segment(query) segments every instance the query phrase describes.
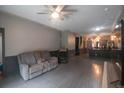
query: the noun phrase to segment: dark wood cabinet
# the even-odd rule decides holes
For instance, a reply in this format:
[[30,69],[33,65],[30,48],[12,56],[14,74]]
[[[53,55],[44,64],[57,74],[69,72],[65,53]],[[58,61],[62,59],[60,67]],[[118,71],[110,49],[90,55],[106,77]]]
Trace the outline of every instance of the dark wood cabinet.
[[105,58],[116,59],[120,59],[121,57],[121,50],[103,50],[97,49],[99,50],[89,50],[89,56],[92,57],[98,57]]
[[60,50],[52,51],[50,52],[51,56],[55,56],[58,57],[58,62],[61,63],[67,63],[68,61],[68,49],[66,49],[62,50],[64,49]]
[[59,51],[59,58],[58,56],[59,60],[59,63],[67,63],[68,61],[68,51],[67,50],[65,51]]
[[3,64],[0,64],[0,77],[4,76],[3,75]]

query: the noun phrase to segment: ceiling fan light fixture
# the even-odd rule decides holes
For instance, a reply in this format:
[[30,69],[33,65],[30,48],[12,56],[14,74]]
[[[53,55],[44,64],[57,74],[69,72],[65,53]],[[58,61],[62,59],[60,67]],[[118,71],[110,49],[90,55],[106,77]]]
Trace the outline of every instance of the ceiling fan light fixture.
[[51,15],[51,17],[55,19],[59,18],[59,13],[55,12],[54,11]]

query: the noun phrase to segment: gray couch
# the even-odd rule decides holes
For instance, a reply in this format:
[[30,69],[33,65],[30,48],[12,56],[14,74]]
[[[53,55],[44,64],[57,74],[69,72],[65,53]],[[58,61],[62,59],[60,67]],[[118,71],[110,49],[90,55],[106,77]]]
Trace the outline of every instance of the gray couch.
[[33,78],[39,75],[41,75],[41,74],[51,70],[52,69],[58,66],[58,58],[56,57],[51,57],[49,52],[47,51],[34,51],[32,52],[28,52],[20,54],[17,56],[19,64],[20,74],[24,80],[28,80]]

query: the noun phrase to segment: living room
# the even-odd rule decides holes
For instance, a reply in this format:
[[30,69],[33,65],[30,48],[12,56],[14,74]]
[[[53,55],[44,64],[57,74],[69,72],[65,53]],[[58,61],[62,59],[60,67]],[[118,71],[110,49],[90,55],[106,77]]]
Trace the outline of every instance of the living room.
[[[120,81],[121,83],[120,77],[113,68],[113,64],[109,64],[109,61],[112,60],[117,63],[119,61],[120,63],[120,58],[119,54],[122,47],[121,42],[123,42],[122,33],[123,30],[120,24],[123,25],[123,5],[105,5],[101,6],[93,5],[95,6],[89,5],[85,5],[87,6],[81,5],[23,5],[19,6],[13,5],[4,5],[0,7],[0,31],[2,34],[2,49],[1,53],[3,62],[0,63],[1,68],[2,67],[0,75],[1,75],[0,87],[5,88],[5,87],[10,88],[10,87],[15,88],[35,88],[39,87],[41,88],[45,87],[50,88],[69,88],[67,87],[73,88],[77,87],[78,88],[90,88],[113,87],[120,87]],[[110,66],[113,74],[109,81],[103,79],[107,78],[106,73],[106,64]],[[111,51],[109,50],[118,50],[116,51]],[[108,84],[112,82],[111,86]],[[111,55],[115,53],[117,55]],[[110,55],[106,55],[110,53]],[[122,72],[118,72],[119,74]]]

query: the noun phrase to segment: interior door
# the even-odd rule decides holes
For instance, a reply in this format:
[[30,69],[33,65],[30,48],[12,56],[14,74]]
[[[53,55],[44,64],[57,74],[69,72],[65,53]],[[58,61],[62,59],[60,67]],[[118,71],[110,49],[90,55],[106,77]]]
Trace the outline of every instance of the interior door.
[[2,28],[0,28],[0,77],[3,76],[3,66],[5,54],[5,47],[4,49],[5,45],[4,34],[4,29]]
[[79,41],[79,37],[75,37],[75,55],[79,55],[80,53],[80,47],[79,49],[80,46]]
[[0,64],[2,64],[2,33],[0,33]]

